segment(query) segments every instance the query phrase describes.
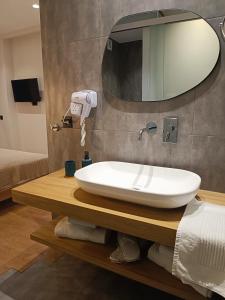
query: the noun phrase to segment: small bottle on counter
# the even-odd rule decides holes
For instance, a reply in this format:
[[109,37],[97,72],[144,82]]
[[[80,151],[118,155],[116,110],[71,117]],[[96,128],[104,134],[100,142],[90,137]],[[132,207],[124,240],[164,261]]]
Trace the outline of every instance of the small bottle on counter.
[[91,164],[92,164],[92,160],[89,156],[89,152],[87,151],[85,151],[84,154],[84,159],[82,161],[82,168],[87,166]]

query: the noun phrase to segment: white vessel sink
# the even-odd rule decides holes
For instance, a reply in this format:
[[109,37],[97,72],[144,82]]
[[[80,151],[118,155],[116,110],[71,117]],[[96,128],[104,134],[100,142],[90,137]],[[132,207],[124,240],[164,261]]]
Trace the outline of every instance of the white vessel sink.
[[185,205],[195,197],[200,186],[201,178],[196,174],[192,172],[180,169],[166,168],[154,166],[112,161],[106,161],[92,164],[75,172],[75,176],[81,188],[87,192],[95,194],[144,205],[161,208],[177,208]]

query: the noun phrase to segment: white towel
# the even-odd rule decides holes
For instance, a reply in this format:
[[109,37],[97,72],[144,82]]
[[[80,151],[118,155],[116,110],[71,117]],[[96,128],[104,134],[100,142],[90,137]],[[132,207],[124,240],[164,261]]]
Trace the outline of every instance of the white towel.
[[84,226],[79,225],[75,225],[71,223],[68,221],[68,217],[66,217],[61,220],[58,223],[55,228],[55,235],[58,237],[64,237],[72,239],[83,240],[89,241],[102,244],[105,244],[108,234],[107,230],[103,228],[92,228]]
[[148,254],[148,258],[165,269],[170,273],[172,274],[172,270],[173,254],[173,248],[165,247],[167,246],[162,246],[158,244],[153,244],[149,249]]
[[[157,264],[162,267],[170,273],[172,274],[172,266],[173,262],[174,248],[160,245],[158,244],[153,244],[149,249],[148,254],[148,258]],[[198,292],[205,297],[210,298],[212,294],[212,292],[207,289],[202,287],[195,284],[191,284],[192,287]]]
[[179,225],[177,233],[176,240],[172,271],[174,275],[178,277],[185,283],[195,283],[211,290],[225,297],[225,206],[215,205],[204,202],[198,201],[194,199],[187,206],[183,217]]
[[88,223],[84,221],[79,220],[73,217],[68,217],[68,222],[69,222],[75,225],[79,225],[91,228],[95,228],[98,227],[94,224],[90,223]]

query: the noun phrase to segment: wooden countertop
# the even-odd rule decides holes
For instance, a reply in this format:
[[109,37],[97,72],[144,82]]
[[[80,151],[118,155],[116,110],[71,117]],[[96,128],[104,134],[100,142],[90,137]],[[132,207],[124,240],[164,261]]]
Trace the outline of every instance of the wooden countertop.
[[[64,177],[64,170],[60,170],[45,176],[34,180],[17,187],[12,190],[12,196],[14,201],[23,204],[28,205],[56,213],[62,215],[73,216],[85,221],[88,221],[97,225],[119,231],[146,239],[158,242],[164,245],[174,246],[177,228],[184,212],[184,208],[175,209],[171,210],[157,209],[116,200],[96,195],[90,194],[80,189],[76,181],[73,177],[69,178]],[[197,193],[201,200],[221,205],[225,205],[225,194],[201,190]]]

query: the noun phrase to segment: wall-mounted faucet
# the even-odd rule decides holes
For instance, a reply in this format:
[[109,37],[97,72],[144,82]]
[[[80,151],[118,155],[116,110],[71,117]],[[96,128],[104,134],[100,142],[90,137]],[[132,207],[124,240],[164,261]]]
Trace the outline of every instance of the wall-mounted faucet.
[[150,122],[148,123],[147,123],[146,127],[141,129],[139,132],[138,140],[141,140],[142,138],[143,133],[146,132],[149,134],[155,134],[157,130],[157,126],[155,122]]

